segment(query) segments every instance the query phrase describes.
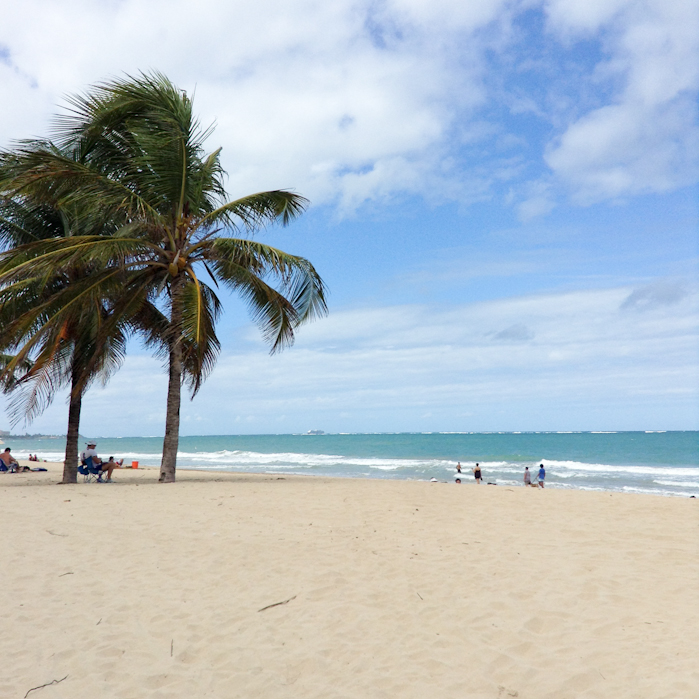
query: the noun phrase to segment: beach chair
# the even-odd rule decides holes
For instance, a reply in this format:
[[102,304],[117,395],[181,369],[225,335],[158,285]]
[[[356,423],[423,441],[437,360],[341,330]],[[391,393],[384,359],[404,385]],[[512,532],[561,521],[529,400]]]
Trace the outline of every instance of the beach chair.
[[102,482],[102,476],[103,472],[101,466],[93,464],[92,457],[88,457],[83,464],[78,465],[78,473],[84,476],[84,482]]

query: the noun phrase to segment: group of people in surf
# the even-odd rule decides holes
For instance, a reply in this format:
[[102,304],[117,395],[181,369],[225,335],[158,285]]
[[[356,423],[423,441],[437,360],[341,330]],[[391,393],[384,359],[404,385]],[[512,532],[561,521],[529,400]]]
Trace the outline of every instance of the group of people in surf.
[[[523,477],[523,481],[525,486],[537,487],[544,488],[544,484],[546,475],[545,468],[542,462],[540,465],[538,473],[536,477],[536,482],[532,481],[531,473],[528,466],[525,469]],[[476,483],[479,484],[482,482],[482,470],[478,462],[476,463],[472,470]],[[455,483],[461,484],[462,468],[460,462],[457,462],[455,478]]]

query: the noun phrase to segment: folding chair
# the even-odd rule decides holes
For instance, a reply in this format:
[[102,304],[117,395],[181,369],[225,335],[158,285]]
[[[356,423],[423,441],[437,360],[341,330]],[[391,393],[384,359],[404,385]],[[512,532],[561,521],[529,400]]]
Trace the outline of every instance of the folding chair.
[[102,475],[103,473],[101,465],[94,465],[92,458],[90,455],[83,463],[78,466],[78,473],[84,476],[84,482],[102,482]]

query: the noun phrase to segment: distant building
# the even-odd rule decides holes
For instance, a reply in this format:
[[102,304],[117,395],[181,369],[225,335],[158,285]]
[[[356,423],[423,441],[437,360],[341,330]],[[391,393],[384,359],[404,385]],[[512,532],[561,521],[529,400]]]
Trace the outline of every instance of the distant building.
[[0,437],[3,437],[10,436],[10,431],[4,430],[0,430]]

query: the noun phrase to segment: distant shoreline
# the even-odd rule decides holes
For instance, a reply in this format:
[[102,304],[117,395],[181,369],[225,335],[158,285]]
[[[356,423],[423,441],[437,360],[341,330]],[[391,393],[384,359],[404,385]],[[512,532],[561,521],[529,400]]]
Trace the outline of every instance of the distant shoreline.
[[[385,436],[450,435],[572,435],[584,434],[591,435],[632,434],[653,434],[698,433],[699,429],[687,430],[676,429],[658,430],[642,430],[545,430],[499,431],[495,430],[485,431],[411,431],[399,432],[395,431],[377,432],[330,432],[318,430],[299,432],[230,433],[224,434],[181,434],[179,439],[204,438],[208,439],[221,438],[287,437],[302,437]],[[153,439],[163,439],[162,435],[97,436],[89,437],[80,435],[79,440],[84,441],[89,438],[105,440]],[[0,433],[0,439],[66,439],[65,435],[33,434],[27,434],[17,435]]]

